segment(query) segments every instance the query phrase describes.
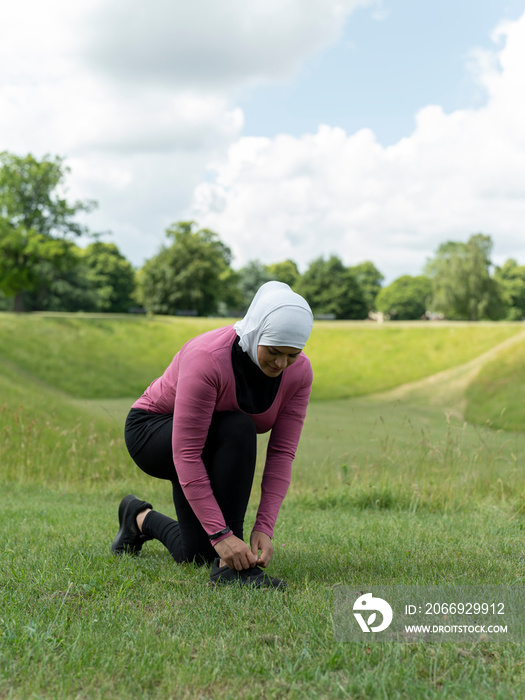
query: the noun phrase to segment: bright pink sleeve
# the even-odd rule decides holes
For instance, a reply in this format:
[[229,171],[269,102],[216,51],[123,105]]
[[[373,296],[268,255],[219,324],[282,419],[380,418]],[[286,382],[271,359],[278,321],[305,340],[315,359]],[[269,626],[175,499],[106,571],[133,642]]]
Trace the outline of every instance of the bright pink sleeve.
[[281,504],[285,497],[291,480],[292,463],[295,455],[305,418],[310,395],[312,380],[312,371],[309,362],[306,368],[304,382],[296,392],[285,404],[280,412],[272,429],[267,451],[266,461],[261,484],[261,498],[253,530],[261,531],[272,537]]
[[[211,534],[225,528],[226,524],[220,508],[213,493],[208,475],[202,459],[202,454],[207,437],[219,390],[220,374],[212,354],[191,351],[181,352],[178,373],[178,378],[174,410],[173,432],[172,441],[174,463],[183,492],[207,534]],[[222,539],[218,537],[212,544]]]

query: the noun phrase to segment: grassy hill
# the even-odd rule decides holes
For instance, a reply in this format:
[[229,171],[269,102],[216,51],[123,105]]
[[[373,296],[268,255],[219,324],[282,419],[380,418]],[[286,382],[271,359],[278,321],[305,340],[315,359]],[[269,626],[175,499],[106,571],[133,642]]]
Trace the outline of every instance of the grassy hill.
[[[90,399],[103,398],[138,397],[154,378],[161,374],[174,355],[188,339],[206,330],[233,322],[223,319],[184,319],[165,317],[146,318],[63,315],[40,315],[22,316],[0,314],[0,373],[6,376],[19,372],[29,380],[37,381],[71,396]],[[469,361],[521,331],[519,324],[375,324],[349,322],[325,323],[317,322],[305,351],[311,359],[315,377],[312,398],[328,400],[375,393],[426,377]]]
[[521,431],[525,430],[525,342],[521,342],[500,351],[495,358],[485,364],[467,390],[467,408],[465,416],[468,421],[480,424],[484,424],[493,429],[502,429],[508,431],[516,430]]
[[[432,424],[443,440],[451,438],[441,425],[444,415],[454,415],[460,427],[465,415],[474,423],[485,424],[501,414],[502,392],[512,390],[515,402],[506,404],[505,419],[514,430],[525,429],[523,406],[524,367],[522,329],[519,324],[407,324],[376,326],[369,323],[317,323],[306,350],[311,359],[315,377],[313,395],[297,461],[297,477],[293,488],[298,491],[333,487],[349,480],[348,469],[359,482],[363,461],[370,471],[366,483],[385,468],[385,460],[397,461],[408,444],[420,443],[419,438]],[[130,461],[122,441],[123,422],[130,405],[162,371],[185,341],[197,334],[226,323],[223,319],[136,318],[65,315],[23,315],[1,314],[0,319],[0,380],[3,475],[10,478],[90,485],[127,477]],[[486,374],[495,368],[506,373],[507,382],[491,381],[492,392],[485,391]],[[467,427],[463,436],[475,454],[479,440],[475,428]],[[386,448],[379,436],[388,434],[390,442]],[[477,369],[468,373],[469,361]]]

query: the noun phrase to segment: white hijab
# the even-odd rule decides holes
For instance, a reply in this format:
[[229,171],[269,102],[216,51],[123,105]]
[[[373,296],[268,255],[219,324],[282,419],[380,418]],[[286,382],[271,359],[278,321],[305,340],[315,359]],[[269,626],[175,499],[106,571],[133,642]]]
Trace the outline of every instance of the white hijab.
[[260,367],[257,357],[257,347],[261,345],[281,347],[292,347],[302,350],[306,343],[311,332],[313,323],[313,314],[307,302],[290,288],[287,284],[275,281],[265,283],[259,288],[244,318],[237,322],[234,326],[240,339],[239,345],[250,357],[255,364]]

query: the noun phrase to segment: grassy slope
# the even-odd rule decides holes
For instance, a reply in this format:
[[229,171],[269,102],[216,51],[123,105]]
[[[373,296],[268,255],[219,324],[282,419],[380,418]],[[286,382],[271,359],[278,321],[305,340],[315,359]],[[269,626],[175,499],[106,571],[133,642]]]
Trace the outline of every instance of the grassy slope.
[[[121,317],[117,319],[97,316],[58,315],[52,316],[18,316],[0,313],[0,374],[15,369],[73,396],[84,398],[115,398],[139,395],[152,380],[160,374],[185,341],[203,331],[228,323],[226,319],[178,319],[159,317],[152,319]],[[315,372],[313,399],[333,399],[374,393],[426,377],[453,366],[463,364],[521,331],[519,324],[387,324],[380,326],[364,323],[339,322],[335,323],[317,323],[306,348]]]
[[495,429],[501,429],[509,431],[525,429],[525,341],[503,351],[493,360],[485,365],[467,390],[467,403],[466,418],[474,423],[485,424]]
[[[188,337],[220,322],[191,319],[111,319],[67,317],[18,317],[7,314],[0,317],[0,391],[2,470],[4,477],[21,481],[28,479],[88,485],[109,479],[126,479],[131,465],[122,440],[123,420],[133,398],[106,398],[138,395]],[[442,373],[438,391],[431,377],[407,392],[311,403],[296,463],[292,494],[337,488],[348,482],[355,495],[371,486],[377,491],[387,481],[391,490],[398,471],[407,499],[416,489],[420,502],[432,487],[431,471],[443,476],[443,467],[454,468],[468,485],[486,495],[496,487],[490,482],[494,467],[511,476],[517,465],[519,436],[498,436],[463,423],[461,411],[447,411],[448,423],[442,421],[447,400],[457,407],[460,397],[452,395],[462,382],[453,368],[447,384]],[[341,386],[375,366],[374,387],[385,390],[392,382],[391,372],[376,359],[394,348],[399,364],[396,377],[407,380],[422,372],[411,359],[410,352],[435,358],[424,367],[453,363],[453,347],[461,360],[493,345],[521,330],[521,325],[485,325],[378,327],[362,324],[318,325],[310,352],[320,395],[325,395],[331,383],[325,367],[338,366]],[[495,404],[488,394],[474,401],[480,423]],[[523,342],[500,352],[515,359],[512,368],[523,361]],[[519,401],[515,415],[517,426],[525,424]],[[410,465],[412,487],[406,488],[406,465]],[[466,497],[456,480],[454,489],[458,499]],[[512,388],[519,397],[520,381],[513,381]],[[483,370],[469,392],[484,380]],[[488,474],[477,466],[491,464]],[[353,356],[354,362],[343,362],[342,356]],[[439,348],[447,348],[450,353],[439,355]],[[499,362],[487,365],[501,368],[506,365]],[[319,351],[324,337],[326,352]]]
[[191,319],[112,317],[65,315],[46,315],[17,316],[10,314],[0,314],[0,373],[9,373],[11,369],[17,369],[49,386],[79,398],[110,398],[139,396],[147,385],[163,371],[174,355],[187,340],[197,334],[225,323],[206,319]]
[[429,376],[451,367],[465,363],[523,330],[518,324],[435,324],[423,323],[374,325],[367,323],[340,322],[336,324],[317,324],[308,343],[306,351],[314,366],[315,379],[313,399],[333,399],[372,394]]
[[[107,318],[67,316],[18,316],[0,314],[0,393],[2,466],[4,476],[21,480],[38,478],[58,483],[68,476],[76,483],[89,483],[110,478],[125,478],[131,465],[122,440],[122,422],[132,400],[160,373],[178,347],[196,333],[225,322],[220,320]],[[521,325],[438,325],[376,326],[346,323],[317,325],[308,350],[314,366],[316,390],[313,397],[348,392],[355,382],[357,395],[364,390],[365,377],[374,390],[386,390],[393,382],[410,381],[426,372],[468,359],[521,331]],[[365,482],[375,478],[375,464],[380,472],[388,460],[395,464],[418,455],[420,464],[427,460],[430,427],[441,423],[443,412],[432,410],[426,415],[434,390],[425,388],[421,396],[412,397],[406,409],[397,396],[366,399],[312,402],[296,464],[295,489],[332,488],[347,480],[355,486],[363,477],[364,464],[370,473]],[[480,445],[492,441],[490,436],[481,440],[475,430],[460,423],[448,427],[439,440],[451,443],[460,437],[474,459]],[[383,364],[385,356],[396,357],[394,376],[391,364]],[[425,362],[413,362],[413,356],[426,358]],[[513,463],[503,458],[505,469]],[[520,410],[516,420],[524,420]],[[451,449],[443,444],[439,450]]]

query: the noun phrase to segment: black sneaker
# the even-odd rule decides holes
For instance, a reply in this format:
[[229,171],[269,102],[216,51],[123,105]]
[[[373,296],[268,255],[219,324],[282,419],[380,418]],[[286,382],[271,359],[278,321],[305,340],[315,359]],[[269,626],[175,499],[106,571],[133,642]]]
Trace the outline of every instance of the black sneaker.
[[231,569],[227,566],[219,567],[220,558],[216,558],[213,562],[210,574],[210,583],[218,585],[230,585],[234,584],[250,586],[260,588],[264,587],[284,589],[287,585],[284,581],[270,576],[257,566],[239,571]]
[[141,533],[136,524],[136,516],[143,510],[147,508],[152,509],[152,505],[139,499],[133,495],[128,495],[121,500],[118,513],[120,528],[112,544],[111,549],[115,554],[120,554],[127,553],[135,555],[139,553],[144,543],[152,538]]

